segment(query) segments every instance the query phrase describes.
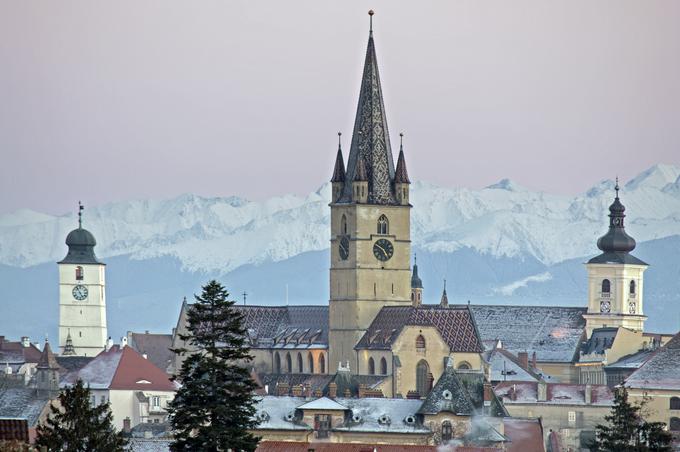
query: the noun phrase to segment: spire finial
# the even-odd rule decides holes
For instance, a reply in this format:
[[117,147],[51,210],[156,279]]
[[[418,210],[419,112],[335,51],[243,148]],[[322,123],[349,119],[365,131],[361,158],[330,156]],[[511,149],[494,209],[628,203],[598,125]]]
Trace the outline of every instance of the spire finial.
[[79,228],[82,228],[82,213],[84,209],[84,207],[81,202],[82,201],[78,201],[78,217]]
[[338,131],[338,145],[340,149],[341,143],[341,138],[342,132]]
[[417,255],[418,254],[414,253],[414,265],[417,265]]
[[368,14],[370,18],[369,21],[370,25],[369,32],[372,36],[373,29],[372,28],[372,18],[374,14],[374,11],[369,9]]
[[615,183],[616,198],[620,197],[619,196],[619,189],[620,191],[619,184],[619,179],[617,175],[616,178],[616,185]]
[[400,150],[403,150],[403,141],[404,133],[402,132],[399,134],[400,138]]
[[444,291],[446,291],[446,278],[443,279],[444,287]]

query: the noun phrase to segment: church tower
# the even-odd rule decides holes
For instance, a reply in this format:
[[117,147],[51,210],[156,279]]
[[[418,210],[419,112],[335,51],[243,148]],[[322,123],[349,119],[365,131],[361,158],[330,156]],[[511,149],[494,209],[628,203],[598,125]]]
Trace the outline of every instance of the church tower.
[[619,188],[617,179],[615,200],[609,208],[610,223],[608,232],[598,240],[597,246],[603,253],[591,259],[586,264],[588,275],[588,311],[584,316],[587,322],[587,333],[589,338],[594,328],[607,327],[622,327],[641,332],[647,317],[643,314],[643,274],[649,265],[629,253],[637,246],[635,240],[626,233],[624,228],[625,208],[619,198]]
[[79,227],[68,234],[65,242],[68,247],[68,253],[62,261],[58,262],[59,276],[60,315],[59,322],[59,344],[61,353],[66,355],[95,356],[104,349],[107,338],[105,287],[105,264],[99,261],[94,252],[96,241],[93,235],[82,227],[82,216],[83,206],[79,204]]
[[402,145],[396,169],[393,160],[378,69],[372,29],[372,12],[370,10],[371,24],[357,111],[346,170],[340,147],[338,151],[332,179],[330,294],[329,324],[330,372],[335,372],[339,363],[349,363],[352,371],[357,370],[357,356],[354,347],[382,307],[390,305],[411,306],[409,182]]

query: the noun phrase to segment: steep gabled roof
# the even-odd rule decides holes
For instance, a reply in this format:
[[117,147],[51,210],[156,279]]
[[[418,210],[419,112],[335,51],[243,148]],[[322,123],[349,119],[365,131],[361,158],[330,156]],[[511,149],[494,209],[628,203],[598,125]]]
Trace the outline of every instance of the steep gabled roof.
[[405,326],[430,326],[435,327],[452,351],[459,352],[474,352],[481,353],[483,349],[472,314],[466,307],[444,308],[437,305],[424,305],[420,307],[387,306],[382,308],[356,346],[355,349],[376,349],[389,350]]
[[539,306],[477,305],[473,304],[469,306],[473,313],[483,341],[501,339],[503,348],[516,355],[520,352],[527,352],[531,356],[535,351],[539,362],[573,362],[578,355],[579,347],[585,335],[586,322],[583,316],[588,309],[579,307]]
[[638,370],[634,371],[625,381],[623,385],[630,388],[653,389],[680,390],[680,361],[680,332],[677,335],[651,355]]
[[148,359],[155,365],[162,370],[166,370],[172,361],[174,354],[170,349],[172,346],[172,335],[168,334],[138,333],[129,332],[128,335],[128,345],[141,354],[146,354]]

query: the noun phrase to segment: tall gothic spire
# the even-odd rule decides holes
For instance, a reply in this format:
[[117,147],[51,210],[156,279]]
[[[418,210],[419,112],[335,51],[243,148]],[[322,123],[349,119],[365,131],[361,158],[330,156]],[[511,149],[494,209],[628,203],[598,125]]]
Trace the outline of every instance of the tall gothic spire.
[[[354,180],[357,164],[361,156],[365,164],[369,195],[367,202],[377,204],[396,204],[393,188],[393,183],[395,171],[388,130],[372,30],[372,20],[373,12],[370,10],[371,24],[358,104],[348,162],[346,180],[350,182]],[[352,190],[351,183],[346,183],[342,201],[347,202],[351,201]]]

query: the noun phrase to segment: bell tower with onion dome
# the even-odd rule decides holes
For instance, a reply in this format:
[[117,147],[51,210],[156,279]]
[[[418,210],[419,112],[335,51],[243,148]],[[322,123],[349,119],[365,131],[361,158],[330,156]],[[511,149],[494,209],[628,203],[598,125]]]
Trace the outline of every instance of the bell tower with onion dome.
[[68,252],[64,259],[58,262],[59,272],[59,291],[60,305],[59,328],[59,349],[62,356],[74,355],[79,356],[95,356],[104,349],[108,337],[106,315],[105,280],[105,264],[99,261],[94,252],[96,241],[93,235],[82,227],[82,215],[84,207],[79,202],[78,227],[69,233],[65,242],[68,247]]
[[627,234],[624,228],[625,208],[619,198],[618,178],[615,187],[616,195],[614,201],[609,208],[609,231],[597,241],[597,246],[603,252],[586,263],[588,275],[588,311],[585,315],[588,338],[594,329],[604,327],[623,327],[636,331],[642,331],[646,317],[643,312],[643,274],[649,265],[629,253],[637,246],[635,240]]

